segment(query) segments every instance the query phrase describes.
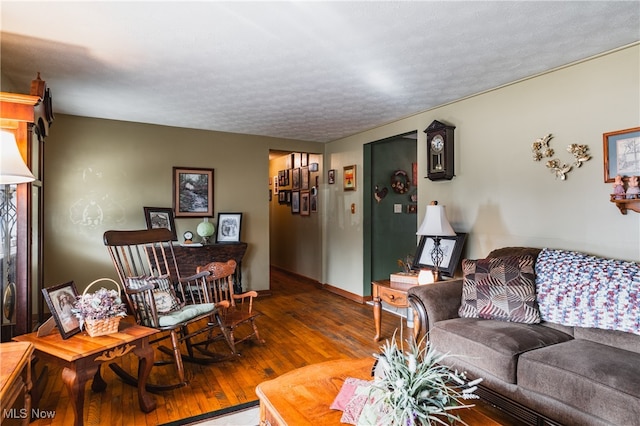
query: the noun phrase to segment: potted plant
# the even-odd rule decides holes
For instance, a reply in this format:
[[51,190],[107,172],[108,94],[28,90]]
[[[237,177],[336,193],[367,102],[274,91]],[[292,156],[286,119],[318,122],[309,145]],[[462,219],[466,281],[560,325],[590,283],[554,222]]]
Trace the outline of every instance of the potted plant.
[[450,370],[439,363],[448,355],[437,355],[427,340],[417,342],[413,339],[408,340],[408,350],[397,346],[395,333],[393,339],[385,343],[381,348],[382,352],[376,356],[375,376],[370,395],[370,402],[366,415],[371,424],[402,425],[424,425],[453,423],[462,421],[457,415],[452,414],[452,410],[472,407],[465,400],[480,398],[474,393],[482,379],[478,379],[468,382],[464,373]]
[[[126,307],[122,302],[120,295],[120,286],[114,281],[110,279],[100,279],[89,284],[81,296],[78,296],[77,300],[74,305],[73,312],[79,320],[80,328],[86,327],[88,334],[92,337],[114,333],[118,331],[119,322],[121,318],[126,316]],[[90,287],[98,282],[104,280],[109,281],[115,284],[119,290],[108,290],[103,287],[93,293],[87,293]]]

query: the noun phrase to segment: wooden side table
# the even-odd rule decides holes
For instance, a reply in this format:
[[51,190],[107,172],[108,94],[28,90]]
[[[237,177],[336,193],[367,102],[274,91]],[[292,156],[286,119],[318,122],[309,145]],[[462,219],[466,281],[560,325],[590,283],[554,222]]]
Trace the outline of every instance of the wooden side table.
[[[79,426],[83,425],[84,391],[86,382],[93,377],[91,388],[95,392],[101,392],[106,388],[106,384],[100,375],[100,365],[105,362],[109,362],[130,352],[134,353],[139,359],[138,374],[138,399],[141,410],[146,413],[154,410],[157,404],[155,398],[147,393],[145,386],[149,374],[154,363],[154,352],[149,343],[149,336],[158,333],[156,329],[149,328],[134,324],[121,322],[119,332],[105,336],[91,337],[85,332],[73,336],[64,341],[58,332],[54,332],[46,336],[38,337],[36,332],[14,337],[14,340],[33,344],[36,356],[50,362],[56,363],[62,366],[62,379],[68,392],[73,406],[75,417],[74,425]],[[33,406],[37,408],[39,396],[34,393],[32,397]]]
[[31,359],[34,348],[32,344],[21,342],[9,342],[0,344],[0,414],[0,424],[5,425],[17,424],[28,425],[30,421],[31,407],[31,402],[30,393],[32,385],[31,376]]
[[371,373],[375,359],[372,358],[337,360],[306,366],[286,373],[274,379],[259,384],[256,389],[256,393],[260,401],[260,425],[281,426],[318,426],[339,425],[343,411],[329,409],[331,404],[338,394],[346,378],[351,377],[366,380],[372,380]]
[[[407,294],[408,289],[414,286],[413,284],[408,284],[396,282],[392,282],[389,280],[372,281],[373,306],[374,322],[376,334],[373,341],[379,341],[381,337],[381,315],[382,307],[381,302],[383,301],[392,306],[399,308],[410,308],[408,301]],[[412,326],[418,318],[415,312],[409,312],[414,318],[407,318],[407,326],[414,329],[414,336],[417,329]]]

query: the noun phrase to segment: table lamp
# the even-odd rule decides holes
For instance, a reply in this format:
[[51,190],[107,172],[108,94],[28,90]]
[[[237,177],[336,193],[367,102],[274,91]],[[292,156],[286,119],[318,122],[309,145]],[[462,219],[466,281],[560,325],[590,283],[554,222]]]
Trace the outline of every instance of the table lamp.
[[204,218],[203,222],[199,223],[196,229],[196,231],[201,238],[204,245],[209,244],[209,239],[215,234],[215,229],[214,225],[210,222],[208,222],[208,218]]
[[434,282],[441,280],[439,269],[441,263],[444,257],[444,254],[440,244],[441,237],[446,236],[457,236],[447,219],[444,205],[437,205],[437,201],[433,201],[427,208],[424,219],[416,234],[419,235],[433,238],[434,242],[433,248],[430,254],[434,266],[433,277]]
[[0,137],[0,184],[14,184],[30,182],[36,179],[25,163],[19,151],[16,141],[15,135],[9,131],[2,130]]

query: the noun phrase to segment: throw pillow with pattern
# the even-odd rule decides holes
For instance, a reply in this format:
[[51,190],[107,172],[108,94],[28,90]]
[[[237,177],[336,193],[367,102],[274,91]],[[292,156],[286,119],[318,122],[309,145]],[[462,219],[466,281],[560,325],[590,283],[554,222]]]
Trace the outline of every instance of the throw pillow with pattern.
[[459,311],[459,316],[465,318],[480,318],[531,324],[537,323],[541,321],[536,298],[535,276],[534,267],[535,259],[529,255],[512,256],[474,260],[465,259],[462,263],[464,277],[462,299]]
[[151,276],[129,277],[127,280],[129,287],[133,289],[137,289],[149,284],[154,285],[153,293],[156,309],[159,314],[164,314],[172,312],[181,308],[182,306],[180,301],[176,296],[173,290],[170,279],[168,275],[158,276],[159,277]]

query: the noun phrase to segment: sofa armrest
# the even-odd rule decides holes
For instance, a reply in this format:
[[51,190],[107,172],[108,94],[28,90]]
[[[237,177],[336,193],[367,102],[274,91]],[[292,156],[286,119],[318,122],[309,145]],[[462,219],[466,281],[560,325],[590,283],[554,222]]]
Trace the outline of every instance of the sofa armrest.
[[462,278],[433,284],[423,285],[411,287],[408,291],[408,301],[414,312],[415,321],[414,324],[415,329],[414,332],[417,337],[422,332],[428,333],[431,327],[435,322],[458,317],[458,310],[461,304],[463,282]]

